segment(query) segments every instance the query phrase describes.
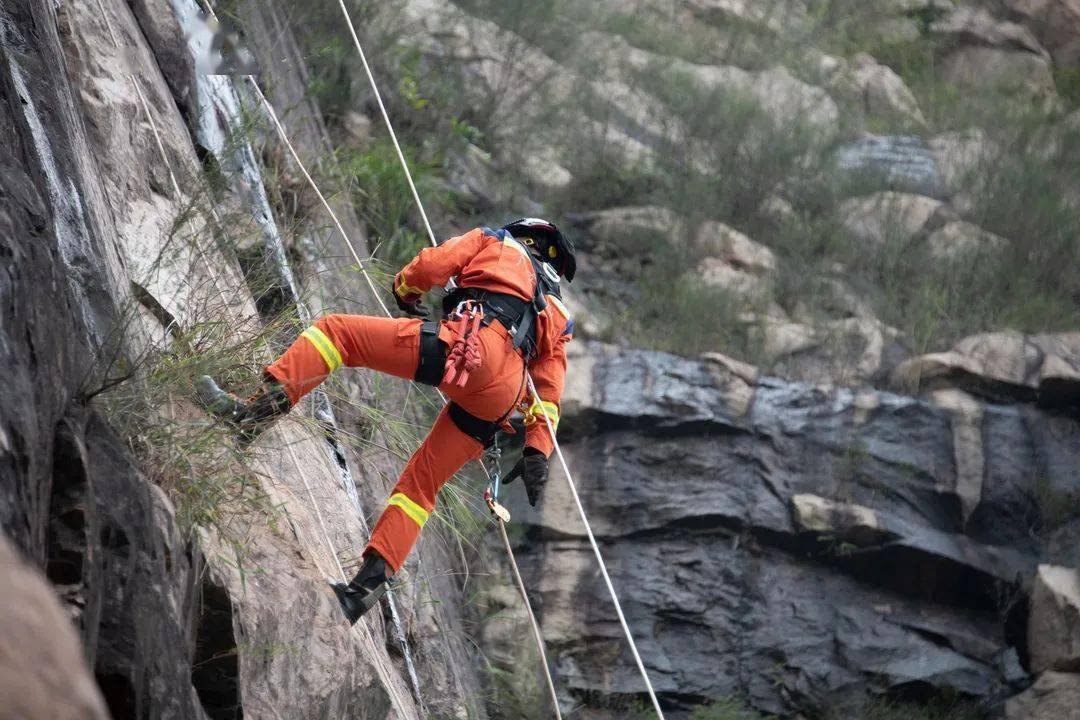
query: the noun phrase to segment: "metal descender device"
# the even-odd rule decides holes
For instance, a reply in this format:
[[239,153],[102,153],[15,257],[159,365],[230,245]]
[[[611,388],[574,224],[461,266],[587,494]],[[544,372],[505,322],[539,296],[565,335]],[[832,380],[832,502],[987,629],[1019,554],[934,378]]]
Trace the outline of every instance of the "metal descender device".
[[505,523],[511,522],[511,512],[504,506],[499,503],[498,498],[501,481],[501,471],[500,464],[501,452],[497,437],[492,446],[485,451],[485,459],[490,461],[490,481],[484,492],[484,499],[492,515]]

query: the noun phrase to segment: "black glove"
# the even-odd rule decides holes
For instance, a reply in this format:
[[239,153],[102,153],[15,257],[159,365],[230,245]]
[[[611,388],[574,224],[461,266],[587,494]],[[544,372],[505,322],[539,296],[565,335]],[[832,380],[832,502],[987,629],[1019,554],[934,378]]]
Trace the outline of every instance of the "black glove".
[[390,289],[398,308],[404,313],[409,316],[423,319],[427,319],[430,315],[430,311],[422,302],[419,298],[412,302],[408,302],[402,299],[400,295],[395,291],[393,283]]
[[504,484],[509,484],[518,477],[522,477],[529,502],[534,508],[541,497],[548,478],[548,458],[540,451],[531,447],[526,447],[521,457],[504,479]]

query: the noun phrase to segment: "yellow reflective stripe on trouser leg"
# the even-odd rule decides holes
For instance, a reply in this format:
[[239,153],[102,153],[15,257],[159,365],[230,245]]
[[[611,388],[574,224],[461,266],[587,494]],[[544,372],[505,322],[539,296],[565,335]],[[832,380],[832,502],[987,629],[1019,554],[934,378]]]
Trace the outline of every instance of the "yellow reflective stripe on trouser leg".
[[389,499],[388,504],[399,508],[415,522],[418,526],[422,528],[426,522],[430,514],[429,512],[402,493],[395,493]]
[[557,429],[559,421],[559,412],[558,407],[555,403],[547,401],[534,401],[525,413],[525,423],[530,424],[538,421],[541,414],[546,415],[551,421],[553,429]]
[[342,365],[342,358],[339,351],[330,339],[318,327],[312,326],[303,331],[302,336],[310,341],[319,353],[326,364],[329,371],[332,372]]

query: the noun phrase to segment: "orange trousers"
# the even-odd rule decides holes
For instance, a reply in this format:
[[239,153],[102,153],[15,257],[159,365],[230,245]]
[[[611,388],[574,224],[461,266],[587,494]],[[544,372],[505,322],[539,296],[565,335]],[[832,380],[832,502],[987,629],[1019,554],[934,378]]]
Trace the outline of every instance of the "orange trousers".
[[[285,353],[266,369],[266,373],[282,383],[293,405],[341,366],[368,368],[412,380],[418,364],[421,320],[410,318],[396,319],[366,316],[334,314],[322,317],[304,331]],[[421,530],[435,507],[437,494],[449,478],[470,460],[479,457],[483,449],[480,443],[461,431],[443,408],[427,437],[408,461],[376,525],[364,554],[376,551],[396,573],[417,541]],[[471,414],[486,420],[498,420],[524,396],[524,361],[500,323],[494,322],[478,331],[483,361],[463,387],[443,384],[440,388],[444,394]],[[439,337],[449,345],[454,340],[453,332],[443,323]]]

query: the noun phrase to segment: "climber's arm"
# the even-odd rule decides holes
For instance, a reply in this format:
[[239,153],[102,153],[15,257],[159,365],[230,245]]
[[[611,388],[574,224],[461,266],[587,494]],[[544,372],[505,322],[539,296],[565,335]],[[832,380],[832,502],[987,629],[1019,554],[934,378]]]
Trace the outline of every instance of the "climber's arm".
[[550,421],[552,431],[557,429],[560,416],[561,402],[567,365],[566,344],[572,339],[573,321],[565,307],[556,297],[548,296],[548,302],[554,325],[552,329],[557,335],[548,350],[530,363],[529,370],[539,397],[529,396],[527,400],[528,406],[525,414],[526,436],[525,445],[548,457],[554,449],[554,439],[544,419],[545,415]]
[[464,267],[492,238],[478,228],[459,236],[453,237],[436,247],[426,248],[420,251],[417,256],[396,275],[393,283],[394,291],[405,303],[417,302],[421,295],[437,285],[442,286],[452,277],[458,274]]

